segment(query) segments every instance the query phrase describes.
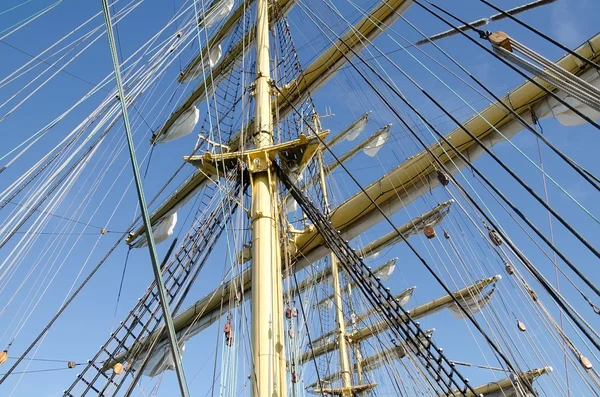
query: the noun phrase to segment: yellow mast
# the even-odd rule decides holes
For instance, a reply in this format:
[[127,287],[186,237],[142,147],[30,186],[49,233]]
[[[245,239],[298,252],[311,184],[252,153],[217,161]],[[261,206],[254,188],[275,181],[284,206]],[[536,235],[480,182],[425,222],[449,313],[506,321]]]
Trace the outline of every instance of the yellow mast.
[[[265,156],[254,158],[252,167],[255,171],[251,174],[252,188],[252,204],[251,211],[253,256],[252,273],[252,353],[254,369],[252,376],[253,388],[253,396],[286,397],[286,364],[284,339],[281,263],[281,250],[279,245],[276,197],[277,180],[275,175],[270,172],[270,159],[265,150]],[[266,149],[273,145],[273,120],[271,110],[270,77],[270,65],[268,0],[257,0],[256,45],[256,63],[255,98],[256,108],[254,142],[255,149]]]
[[[353,396],[352,390],[350,366],[347,346],[348,344],[346,337],[346,326],[344,317],[342,297],[342,292],[340,284],[338,262],[335,255],[331,252],[330,257],[330,265],[332,278],[334,302],[334,306],[336,314],[337,328],[337,339],[341,370],[342,388],[341,397]],[[326,213],[329,213],[329,205],[322,151],[319,151],[318,156],[320,171],[320,180]],[[314,122],[317,132],[319,129],[319,122],[318,117],[315,113],[314,118]],[[320,385],[321,389],[324,386]]]

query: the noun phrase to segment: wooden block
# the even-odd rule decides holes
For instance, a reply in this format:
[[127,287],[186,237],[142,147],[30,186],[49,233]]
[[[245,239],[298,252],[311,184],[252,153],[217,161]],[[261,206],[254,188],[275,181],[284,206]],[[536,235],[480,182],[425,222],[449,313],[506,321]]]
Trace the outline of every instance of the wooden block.
[[488,38],[491,43],[498,46],[503,48],[508,51],[513,52],[510,40],[510,38],[506,33],[499,31],[491,34],[490,34]]

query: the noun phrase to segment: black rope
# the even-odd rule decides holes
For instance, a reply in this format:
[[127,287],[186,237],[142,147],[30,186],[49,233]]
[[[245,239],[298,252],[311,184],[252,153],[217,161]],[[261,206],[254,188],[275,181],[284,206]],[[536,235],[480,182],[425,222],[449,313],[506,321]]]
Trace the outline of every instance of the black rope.
[[[83,289],[89,282],[110,256],[116,249],[126,238],[129,234],[129,231],[121,235],[115,243],[98,263],[67,300],[53,317],[19,357],[13,365],[1,379],[0,377],[0,386],[17,367],[23,360],[26,360],[26,356],[38,343],[52,326],[70,305]],[[185,161],[175,172],[167,182],[156,194],[149,204],[151,206],[181,170],[185,164]],[[127,230],[131,230],[142,216],[138,215],[127,229]]]
[[[0,374],[0,376],[18,375],[35,373],[54,372],[58,371],[69,370],[73,368],[66,367],[62,367],[60,368],[55,368],[36,370],[31,370],[19,372],[13,372],[4,374]],[[79,364],[75,364],[78,366],[78,365],[82,365],[80,362]]]
[[[523,117],[491,90],[437,44],[419,31],[420,34],[445,56],[449,59],[473,80],[501,106],[508,111],[511,115],[517,119],[522,126],[531,132],[543,142],[556,154],[562,159],[591,185],[600,191],[600,181],[581,166],[566,155],[546,138],[543,134],[543,129],[539,132],[525,121]],[[541,126],[535,112],[531,108],[531,112],[533,123]],[[401,17],[413,27],[415,27],[403,17]],[[385,53],[380,56],[386,56],[389,53]]]
[[53,184],[46,192],[33,206],[29,207],[29,211],[25,215],[19,222],[18,224],[14,226],[6,238],[0,242],[0,248],[2,248],[39,208],[53,193],[77,168],[89,155],[93,153],[93,149],[102,142],[102,139],[109,133],[112,123],[86,150]]
[[[563,302],[561,298],[534,265],[527,260],[507,237],[499,229],[491,219],[476,202],[457,181],[445,165],[441,161],[418,136],[403,119],[391,104],[377,91],[360,71],[358,71],[366,82],[376,93],[386,105],[415,137],[434,159],[442,169],[446,172],[456,185],[476,208],[486,219],[488,223],[492,226],[514,251],[521,261],[528,269],[552,298],[573,321],[595,347],[600,351],[600,345],[579,320],[573,314]],[[424,119],[423,119],[459,156],[462,160],[486,182],[526,223],[536,231],[537,230],[529,220],[484,176],[480,172],[467,158],[430,124]],[[580,272],[556,247],[548,242],[551,247],[565,262],[570,267],[593,289],[598,289],[586,278]],[[352,177],[348,170],[340,163],[347,173]],[[419,116],[420,114],[416,109],[412,108]],[[401,100],[403,95],[399,95],[395,92]],[[378,210],[385,216],[383,210]]]
[[[325,217],[292,182],[278,165],[273,165],[279,177],[303,210],[307,217],[312,221],[327,245],[338,258],[340,263],[373,306],[381,309],[381,313],[393,333],[409,342],[414,346],[417,356],[421,358],[425,369],[429,372],[435,372],[433,379],[441,389],[447,388],[448,393],[452,393],[452,383],[456,386],[463,395],[467,395],[467,390],[475,395],[474,389],[469,385],[467,380],[458,372],[445,356],[432,342],[427,335],[393,296],[390,291],[363,261],[341,236],[339,231],[335,230],[330,222]],[[456,374],[464,386],[464,390],[460,390],[460,384],[452,377]],[[460,307],[464,307],[455,296],[450,293],[454,301]],[[422,347],[427,351],[426,355],[420,352]],[[444,380],[444,374],[449,380]],[[448,288],[441,282],[445,289]]]
[[[561,308],[577,325],[595,347],[600,351],[600,344],[579,320],[569,309],[563,301],[561,296],[556,292],[552,286],[543,276],[534,265],[529,262],[514,245],[502,232],[480,206],[466,191],[447,168],[445,164],[438,158],[391,104],[374,86],[371,82],[354,64],[343,51],[340,51],[344,57],[388,108],[417,140],[454,182],[476,208],[515,252],[518,257],[553,299]],[[376,75],[381,80],[431,128],[455,151],[457,155],[491,187],[533,230],[537,232],[564,261],[579,275],[579,270],[553,245],[539,231],[488,179],[452,144],[411,105],[401,93],[393,87],[375,71],[371,68]],[[393,223],[369,195],[364,193],[388,222],[401,235]],[[365,193],[364,190],[345,166],[340,161],[340,165],[344,170]],[[362,60],[361,56],[357,54],[346,43],[342,41],[358,58]],[[339,160],[332,151],[327,149],[338,163]],[[584,278],[593,289],[598,289],[585,278]],[[404,239],[408,246],[413,246]],[[321,22],[323,26],[327,25]],[[318,139],[322,141],[317,135]]]
[[573,56],[574,56],[591,67],[596,69],[600,72],[600,66],[586,58],[577,53],[559,42],[553,39],[539,30],[524,22],[517,18],[513,15],[498,7],[486,0],[478,0],[510,19],[534,33],[555,45],[568,53]]
[[[584,245],[597,257],[600,258],[600,252],[580,234],[561,216],[549,205],[526,183],[475,135],[468,130],[461,122],[448,111],[434,98],[426,91],[417,85],[417,86],[425,96],[429,99],[453,121],[462,130],[472,139],[514,179],[533,197],[543,206],[568,230]],[[596,293],[600,295],[600,291],[596,289]]]
[[[498,194],[541,239],[555,252],[562,258],[565,263],[600,297],[600,289],[592,282],[573,264],[555,246],[532,222],[527,219],[523,213],[486,177],[434,126],[426,119],[423,116],[398,90],[385,79],[370,65],[366,64],[370,71],[374,73],[390,90],[428,125],[436,134],[440,138],[455,151],[458,156]],[[466,133],[504,169],[516,180],[540,203],[562,223],[576,238],[580,234],[574,230],[572,226],[561,217],[513,171],[503,162],[477,137],[473,134],[458,120],[449,112],[434,98],[401,69],[396,67],[402,73],[425,95]],[[366,77],[359,69],[353,66],[358,73],[374,92],[385,102],[388,102],[383,96]],[[412,134],[416,136],[414,131],[402,118],[394,107],[393,112]],[[580,240],[593,253],[600,258],[600,253],[582,237]],[[341,42],[357,57],[362,60],[361,55],[356,53],[352,48],[342,40]],[[352,61],[338,48],[350,65],[354,65]],[[425,143],[417,137],[423,146]]]
[[72,302],[75,298],[88,283],[112,253],[127,236],[129,234],[124,232],[107,253],[73,293],[62,306],[54,316],[25,350],[12,366],[0,379],[0,384],[2,384],[13,372],[22,361],[26,359],[26,356],[44,336],[47,332],[60,316]]
[[[417,0],[413,2],[418,5],[454,29],[488,53],[503,63],[547,94],[551,96],[567,108],[589,123],[597,129],[600,129],[600,125],[589,117],[560,97],[555,93],[546,87],[539,83],[536,79],[529,76],[511,63],[499,56],[491,50],[464,32],[463,32],[438,14],[426,7]],[[462,23],[462,20],[435,4],[429,3],[432,6],[441,11],[445,14],[457,20]]]
[[[238,205],[237,200],[229,199],[234,202],[224,207],[229,208],[227,212],[223,211],[220,205],[207,216],[201,226],[197,228],[194,239],[190,239],[192,246],[192,253],[183,247],[178,252],[175,259],[180,261],[179,257],[183,251],[186,257],[192,258],[193,263],[197,263],[196,269],[186,282],[186,286],[181,294],[182,298],[174,305],[173,313],[177,313],[195,281],[203,268],[206,260],[212,251],[223,231],[224,227],[217,228],[217,226],[228,222]],[[158,342],[161,338],[162,333],[157,336],[146,350],[145,355],[124,395],[126,397],[130,396],[133,392],[143,373],[149,361],[152,352]],[[234,197],[240,186],[237,182],[230,193],[227,197]],[[249,179],[245,177],[245,183],[242,190],[247,188]],[[115,393],[125,384],[121,381],[115,392]],[[136,356],[126,358],[131,362],[135,360]],[[198,245],[196,240],[200,240],[206,245]],[[159,324],[150,334],[152,336]],[[196,257],[190,257],[191,253]],[[189,271],[186,275],[190,275]]]
[[116,317],[117,312],[120,299],[122,291],[122,288],[126,272],[129,256],[133,246],[129,246],[127,251],[122,274],[121,278],[117,297],[114,314],[114,317]]
[[[144,174],[144,179],[146,178],[150,165],[152,157],[156,144],[152,144],[151,147],[149,156],[148,161],[146,165],[146,168]],[[154,135],[154,132],[153,133]]]

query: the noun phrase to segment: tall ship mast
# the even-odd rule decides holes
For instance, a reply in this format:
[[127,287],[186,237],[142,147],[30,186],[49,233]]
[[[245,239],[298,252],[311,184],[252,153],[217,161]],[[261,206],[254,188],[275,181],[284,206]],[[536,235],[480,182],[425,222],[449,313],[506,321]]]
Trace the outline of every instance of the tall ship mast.
[[422,0],[172,0],[104,0],[81,2],[11,1],[0,8],[3,65],[0,69],[0,129],[5,144],[0,155],[0,306],[0,394],[8,396],[245,396],[260,397],[339,396],[482,396],[487,397],[600,396],[600,298],[599,167],[595,157],[600,127],[600,38],[594,18],[597,5],[556,0],[513,1],[467,0],[464,4]]

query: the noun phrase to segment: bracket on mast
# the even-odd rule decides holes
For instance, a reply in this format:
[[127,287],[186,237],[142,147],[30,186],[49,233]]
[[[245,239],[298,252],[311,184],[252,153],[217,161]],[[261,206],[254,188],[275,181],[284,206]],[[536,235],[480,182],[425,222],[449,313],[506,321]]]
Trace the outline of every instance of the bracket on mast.
[[265,171],[274,159],[278,155],[285,167],[290,168],[295,166],[299,166],[309,161],[320,145],[321,140],[325,139],[329,133],[329,129],[319,133],[318,137],[314,135],[309,137],[303,134],[297,139],[287,142],[270,146],[266,148],[254,149],[234,152],[214,154],[207,152],[202,155],[185,156],[184,160],[190,163],[210,175],[216,175],[219,171],[223,176],[232,169],[236,167],[240,162],[244,163],[249,172],[253,173]]

